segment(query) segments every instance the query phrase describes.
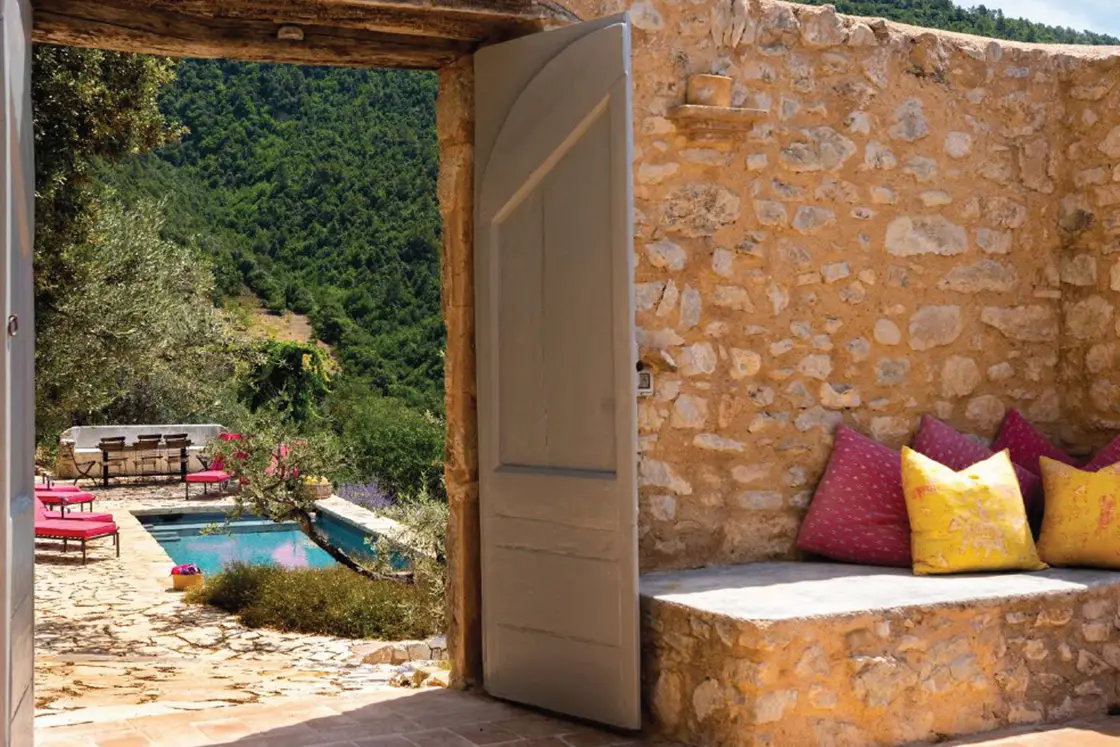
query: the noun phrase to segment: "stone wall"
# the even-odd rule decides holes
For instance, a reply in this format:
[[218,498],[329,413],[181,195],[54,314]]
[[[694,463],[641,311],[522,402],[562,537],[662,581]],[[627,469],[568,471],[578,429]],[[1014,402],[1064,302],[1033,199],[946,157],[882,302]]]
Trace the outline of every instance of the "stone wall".
[[1095,446],[1111,437],[1120,426],[1120,369],[1116,366],[1118,322],[1115,309],[1120,303],[1120,84],[1120,57],[1088,62],[1071,60],[1066,86],[1066,110],[1062,126],[1066,130],[1064,160],[1067,166],[1062,180],[1058,214],[1059,234],[1063,245],[1060,272],[1065,325],[1061,342],[1061,374],[1064,407],[1062,435],[1073,444]]
[[[933,742],[1017,725],[1059,722],[1103,713],[1116,703],[1120,647],[1117,642],[1117,585],[1100,572],[1074,571],[1071,580],[1083,574],[1089,582],[1069,584],[1070,589],[955,602],[911,604],[904,593],[888,609],[775,620],[747,620],[643,596],[643,681],[652,724],[664,735],[701,747],[771,747],[777,745],[828,745],[866,747]],[[799,588],[791,584],[787,592],[796,600]],[[729,592],[743,600],[742,588]],[[870,583],[890,583],[879,577]]]
[[[894,446],[907,442],[922,412],[933,413],[961,429],[989,438],[1008,407],[1016,407],[1041,426],[1084,450],[1106,434],[1092,429],[1115,426],[1120,377],[1102,377],[1117,355],[1111,310],[1120,282],[1105,254],[1120,247],[1120,190],[1120,129],[1120,86],[1110,91],[1116,61],[1100,51],[1020,45],[839,16],[832,9],[775,2],[655,0],[574,0],[568,4],[585,19],[630,8],[634,29],[637,321],[642,360],[657,372],[655,396],[640,400],[642,570],[792,557],[799,523],[828,457],[833,426],[839,420]],[[722,73],[734,79],[733,105],[764,110],[752,126],[728,135],[690,135],[671,114],[684,101],[687,79],[697,73]]]

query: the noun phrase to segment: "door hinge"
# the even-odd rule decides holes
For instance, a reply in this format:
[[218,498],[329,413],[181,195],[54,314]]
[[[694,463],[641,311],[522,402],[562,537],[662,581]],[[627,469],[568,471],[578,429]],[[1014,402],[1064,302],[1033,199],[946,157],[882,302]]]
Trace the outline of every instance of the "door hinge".
[[19,327],[19,320],[17,315],[13,314],[8,317],[7,324],[7,332],[8,336],[13,338],[18,335]]

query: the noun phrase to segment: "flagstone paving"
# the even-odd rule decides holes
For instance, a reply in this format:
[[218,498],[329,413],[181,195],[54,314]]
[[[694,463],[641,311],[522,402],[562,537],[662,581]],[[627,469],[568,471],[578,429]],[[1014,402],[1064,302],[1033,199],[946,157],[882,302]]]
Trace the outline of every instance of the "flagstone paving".
[[109,543],[92,544],[88,565],[82,566],[79,554],[41,543],[36,555],[36,687],[37,723],[51,724],[114,720],[125,714],[161,713],[257,702],[279,697],[337,694],[372,688],[387,688],[396,666],[363,664],[361,646],[367,642],[249,629],[229,615],[213,609],[184,603],[181,594],[169,591],[170,558],[130,512],[136,508],[219,506],[230,498],[196,496],[186,505],[180,483],[93,489],[98,495],[94,511],[112,513],[121,530],[121,558],[116,559]]
[[[510,747],[676,747],[654,736],[618,733],[574,723],[468,693],[429,690],[425,691],[381,691],[341,696],[289,699],[272,703],[232,707],[216,712],[181,713],[76,726],[36,729],[36,747],[204,747],[224,745],[243,747],[465,747],[499,745]],[[1080,722],[1042,731],[996,734],[950,743],[959,747],[1120,747],[1120,719],[1112,718]],[[828,747],[822,745],[774,745],[778,747]]]

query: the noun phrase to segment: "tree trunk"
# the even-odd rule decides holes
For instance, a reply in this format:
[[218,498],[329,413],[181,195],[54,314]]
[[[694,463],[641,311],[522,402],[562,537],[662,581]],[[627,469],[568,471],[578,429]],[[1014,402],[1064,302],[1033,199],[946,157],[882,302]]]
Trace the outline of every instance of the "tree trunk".
[[301,512],[297,517],[297,521],[303,532],[308,538],[340,564],[370,580],[387,580],[400,581],[394,578],[380,574],[363,567],[351,558],[344,552],[330,543],[324,535],[316,529],[309,515]]

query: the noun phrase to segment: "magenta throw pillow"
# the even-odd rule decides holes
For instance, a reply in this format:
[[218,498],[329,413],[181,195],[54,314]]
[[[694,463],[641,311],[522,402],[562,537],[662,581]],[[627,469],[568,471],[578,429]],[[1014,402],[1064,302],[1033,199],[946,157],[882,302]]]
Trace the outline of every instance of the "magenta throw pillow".
[[1117,437],[1111,442],[1096,453],[1092,460],[1080,469],[1085,471],[1094,472],[1120,462],[1120,437]]
[[902,486],[900,453],[874,441],[841,424],[837,429],[834,446],[824,475],[816,490],[798,537],[797,545],[800,550],[839,561],[858,564],[899,567],[911,567],[910,529]]
[[1007,413],[991,447],[995,453],[1008,448],[1012,462],[1029,470],[1036,475],[1040,474],[1039,458],[1044,456],[1072,466],[1080,466],[1080,462],[1056,447],[1036,428],[1016,410],[1012,409]]
[[[924,415],[911,448],[955,471],[963,470],[997,453],[932,416]],[[1013,464],[1020,486],[1028,516],[1034,521],[1041,519],[1043,491],[1041,478],[1034,472],[1018,464]]]

